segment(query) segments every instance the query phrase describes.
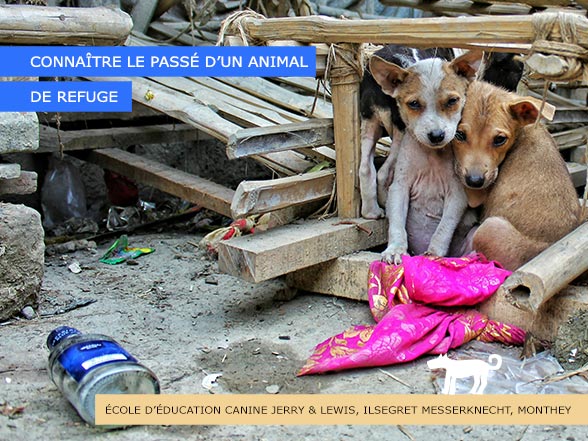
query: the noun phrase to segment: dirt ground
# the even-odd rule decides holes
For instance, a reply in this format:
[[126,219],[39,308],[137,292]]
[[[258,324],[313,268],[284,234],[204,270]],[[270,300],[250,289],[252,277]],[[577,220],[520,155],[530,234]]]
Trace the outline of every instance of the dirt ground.
[[[294,426],[145,426],[107,432],[86,425],[49,379],[47,368],[46,336],[58,325],[71,325],[83,331],[109,334],[159,376],[163,393],[208,394],[201,381],[207,374],[222,372],[215,393],[266,393],[266,387],[277,385],[280,393],[377,393],[382,394],[435,393],[431,374],[424,360],[384,369],[412,386],[406,387],[376,368],[297,378],[296,373],[316,344],[352,325],[372,322],[367,304],[309,293],[292,292],[278,280],[254,285],[218,272],[217,263],[196,246],[202,235],[173,231],[130,236],[129,245],[154,247],[155,253],[137,258],[137,265],[108,266],[97,261],[110,243],[99,244],[98,249],[48,257],[38,316],[31,320],[13,320],[0,326],[0,408],[25,406],[22,412],[12,417],[0,414],[0,440],[189,440],[222,439],[265,440],[301,439],[341,440],[354,439],[420,440],[510,440],[579,440],[588,438],[588,429],[582,427],[544,426],[406,426],[403,433],[390,419],[382,419],[382,425]],[[83,270],[76,275],[67,268],[75,260]]]

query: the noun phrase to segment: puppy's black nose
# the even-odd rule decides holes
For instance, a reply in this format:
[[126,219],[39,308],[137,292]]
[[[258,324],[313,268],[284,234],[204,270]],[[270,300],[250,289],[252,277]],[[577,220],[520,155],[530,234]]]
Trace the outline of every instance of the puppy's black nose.
[[469,187],[474,188],[481,188],[484,184],[485,180],[483,176],[484,175],[476,174],[469,174],[471,175],[466,175],[465,180],[466,183]]
[[428,133],[428,137],[429,141],[433,144],[438,144],[442,142],[445,138],[445,133],[442,129],[438,129],[432,131]]

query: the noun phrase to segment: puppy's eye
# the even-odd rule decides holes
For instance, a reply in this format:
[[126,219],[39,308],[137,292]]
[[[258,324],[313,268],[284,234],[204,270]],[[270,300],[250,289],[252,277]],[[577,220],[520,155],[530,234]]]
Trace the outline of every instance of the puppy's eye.
[[455,134],[455,139],[460,142],[465,142],[467,138],[466,133],[460,130],[457,130]]
[[421,104],[417,100],[413,100],[408,102],[407,101],[407,106],[412,109],[415,110],[417,110],[421,108]]
[[457,97],[452,97],[448,99],[445,105],[446,108],[450,108],[454,106],[459,102],[459,98]]
[[493,142],[493,146],[497,147],[501,146],[505,144],[507,140],[507,137],[503,135],[498,135],[494,137]]

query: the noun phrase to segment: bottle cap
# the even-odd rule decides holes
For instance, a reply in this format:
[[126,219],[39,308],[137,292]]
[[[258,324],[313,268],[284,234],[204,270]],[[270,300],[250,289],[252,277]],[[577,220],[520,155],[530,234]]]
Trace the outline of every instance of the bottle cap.
[[60,326],[52,331],[48,336],[46,344],[49,350],[52,350],[58,343],[64,339],[72,336],[81,334],[80,330],[67,326]]

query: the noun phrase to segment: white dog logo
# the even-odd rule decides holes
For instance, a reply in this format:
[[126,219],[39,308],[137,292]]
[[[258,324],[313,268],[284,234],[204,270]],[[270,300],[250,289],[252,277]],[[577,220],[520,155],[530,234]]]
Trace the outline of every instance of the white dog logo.
[[[502,357],[496,354],[493,354],[488,357],[488,362],[480,360],[454,360],[447,357],[447,355],[442,355],[427,362],[428,367],[432,370],[435,369],[446,369],[446,374],[442,394],[455,394],[456,386],[456,379],[460,378],[474,377],[474,384],[472,388],[469,392],[471,394],[482,394],[487,385],[488,375],[490,370],[498,370],[502,364]],[[490,364],[494,359],[495,365]]]

